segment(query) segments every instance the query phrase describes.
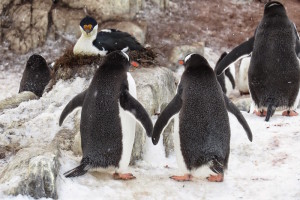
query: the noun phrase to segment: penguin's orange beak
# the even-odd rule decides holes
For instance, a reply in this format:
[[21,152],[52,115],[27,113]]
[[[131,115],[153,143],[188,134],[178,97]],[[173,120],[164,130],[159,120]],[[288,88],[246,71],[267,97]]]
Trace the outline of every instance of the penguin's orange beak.
[[139,63],[135,62],[136,61],[131,61],[131,65],[136,68],[140,67],[139,66]]
[[184,65],[184,60],[180,60],[177,62],[181,65]]
[[88,33],[91,32],[92,28],[92,25],[90,24],[86,25],[85,24],[83,28],[84,30],[84,31]]

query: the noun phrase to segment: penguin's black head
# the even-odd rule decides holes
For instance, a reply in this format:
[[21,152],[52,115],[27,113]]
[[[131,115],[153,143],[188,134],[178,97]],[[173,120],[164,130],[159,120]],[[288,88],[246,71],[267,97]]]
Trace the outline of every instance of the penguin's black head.
[[117,50],[119,51],[114,51],[110,53],[106,56],[106,62],[110,64],[112,66],[121,67],[125,67],[126,70],[128,70],[131,65],[135,67],[138,67],[138,64],[134,61],[130,61],[130,59],[126,52],[121,51]]
[[27,62],[26,67],[27,68],[34,70],[46,68],[48,67],[45,59],[41,56],[37,54],[32,54],[34,55],[31,55]]
[[264,14],[268,14],[270,12],[276,11],[274,12],[280,11],[285,13],[285,9],[282,3],[281,3],[277,1],[271,1],[267,3],[266,2],[264,9]]
[[82,19],[80,23],[80,27],[83,34],[85,32],[88,36],[92,31],[93,33],[93,29],[94,31],[95,29],[97,34],[98,25],[95,19],[89,16],[86,16],[86,17]]
[[210,67],[207,61],[204,57],[199,54],[191,53],[186,56],[184,60],[180,60],[179,63],[180,64],[184,65],[185,69],[189,68],[204,67]]

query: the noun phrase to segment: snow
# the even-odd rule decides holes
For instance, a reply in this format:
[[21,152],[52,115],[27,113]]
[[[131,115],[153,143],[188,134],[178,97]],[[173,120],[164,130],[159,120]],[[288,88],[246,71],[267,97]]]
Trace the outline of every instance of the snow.
[[[244,112],[243,113],[253,132],[253,143],[249,142],[243,129],[233,115],[229,114],[232,133],[231,138],[231,151],[229,161],[229,167],[225,174],[225,180],[221,183],[211,183],[206,180],[207,175],[200,175],[197,171],[192,182],[176,182],[170,179],[170,175],[180,175],[176,161],[175,152],[166,158],[164,154],[164,148],[161,140],[157,146],[153,146],[151,140],[147,138],[144,159],[129,167],[127,171],[134,174],[138,179],[127,181],[117,181],[112,179],[112,170],[104,172],[90,172],[81,177],[73,178],[64,178],[63,173],[79,165],[81,157],[76,156],[70,151],[62,151],[60,161],[61,166],[57,181],[59,199],[145,199],[203,199],[207,200],[214,199],[288,199],[295,200],[300,199],[300,116],[294,117],[284,117],[277,113],[266,123],[263,118]],[[74,96],[82,91],[89,85],[89,81],[82,78],[77,78],[73,81],[59,81],[52,90],[39,99],[21,103],[19,107],[4,111],[0,117],[0,124],[15,131],[14,139],[19,141],[23,147],[44,142],[50,142],[58,131],[63,128],[73,129],[74,125],[69,118],[74,116],[75,111],[66,118],[62,127],[58,127],[58,119],[63,108]],[[17,81],[11,81],[4,87],[0,86],[0,94],[14,94],[18,89]],[[20,195],[16,197],[6,196],[3,192],[7,185],[3,184],[0,188],[0,199],[28,200],[33,198]],[[20,80],[19,74],[11,72],[1,78],[0,83],[4,83],[11,79]],[[4,162],[0,161],[0,172],[9,161],[10,157]],[[0,135],[0,143],[5,145],[7,139]],[[209,62],[214,62],[218,58],[214,58]],[[16,126],[22,121],[22,127]],[[296,111],[300,114],[300,108]]]

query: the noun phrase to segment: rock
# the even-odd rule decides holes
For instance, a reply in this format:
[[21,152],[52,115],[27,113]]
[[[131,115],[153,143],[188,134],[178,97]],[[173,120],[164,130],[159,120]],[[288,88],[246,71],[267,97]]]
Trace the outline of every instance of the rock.
[[[53,21],[54,32],[60,35],[75,35],[77,39],[78,38],[80,37],[81,33],[79,28],[79,24],[82,19],[86,16],[83,9],[70,9],[62,7],[55,7],[51,12],[52,17]],[[102,22],[98,19],[96,19],[98,23]]]
[[10,8],[8,16],[14,24],[4,33],[4,39],[10,43],[10,49],[18,53],[27,53],[30,49],[35,48],[44,43],[46,39],[48,27],[48,14],[52,6],[52,1],[50,0],[41,1],[37,0],[33,0],[32,3],[26,3],[26,1],[21,3],[16,0],[11,8]]
[[151,0],[152,2],[159,6],[159,8],[164,9],[168,8],[169,6],[169,2],[170,4],[169,0]]
[[102,29],[107,28],[111,28],[118,29],[118,30],[126,32],[130,34],[136,38],[138,42],[139,42],[143,45],[145,43],[147,27],[145,23],[143,26],[140,26],[132,22],[126,21],[122,21],[124,22],[110,23],[104,24],[102,27]]
[[[159,112],[171,101],[174,96],[176,91],[176,87],[175,82],[176,82],[175,77],[172,71],[166,68],[162,67],[156,67],[154,68],[145,68],[136,70],[131,73],[136,82],[137,88],[137,97],[139,101],[145,108],[151,116]],[[141,159],[144,151],[146,137],[146,133],[141,127],[137,127],[135,141],[132,154],[131,163],[134,163],[135,160]],[[171,135],[164,140],[166,151],[167,153],[173,148],[172,144],[173,140]],[[166,128],[166,130],[170,130],[170,128]]]
[[250,109],[250,108],[252,101],[250,97],[243,97],[245,98],[240,98],[233,101],[233,103],[237,106],[239,110],[248,112]]
[[13,96],[0,101],[0,112],[6,109],[9,109],[14,108],[19,106],[19,104],[25,101],[33,100],[34,99],[38,99],[38,97],[33,93],[29,91],[25,91],[23,92]]
[[40,198],[44,197],[49,198],[58,198],[57,193],[56,183],[56,179],[58,172],[59,168],[58,155],[58,151],[53,149],[49,149],[41,147],[33,147],[20,150],[9,163],[5,168],[0,176],[0,183],[4,189],[4,193],[7,195],[13,195],[15,196],[20,194],[24,195],[28,195],[35,198]]
[[109,20],[128,19],[132,19],[135,15],[137,11],[139,11],[142,7],[143,0],[121,0],[123,1],[115,0],[109,0],[111,1],[103,0],[97,0],[99,1],[89,0],[82,1],[74,0],[62,0],[63,3],[67,6],[74,9],[81,9],[86,8],[88,14],[104,21]]
[[204,55],[204,44],[203,42],[199,42],[199,43],[191,45],[185,45],[174,47],[170,54],[169,61],[174,64],[177,64],[178,62],[178,60],[186,58],[185,57],[185,56],[191,53],[197,53],[201,55]]

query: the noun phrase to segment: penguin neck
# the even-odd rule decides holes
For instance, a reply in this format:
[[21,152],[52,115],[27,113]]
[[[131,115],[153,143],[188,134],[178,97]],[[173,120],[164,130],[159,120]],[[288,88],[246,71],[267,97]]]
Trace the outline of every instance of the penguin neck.
[[95,27],[92,32],[88,35],[86,33],[82,31],[82,33],[80,37],[76,43],[73,49],[73,53],[76,55],[80,54],[81,55],[95,55],[99,54],[99,50],[93,45],[93,43],[97,36],[97,32],[98,28],[96,27]]

